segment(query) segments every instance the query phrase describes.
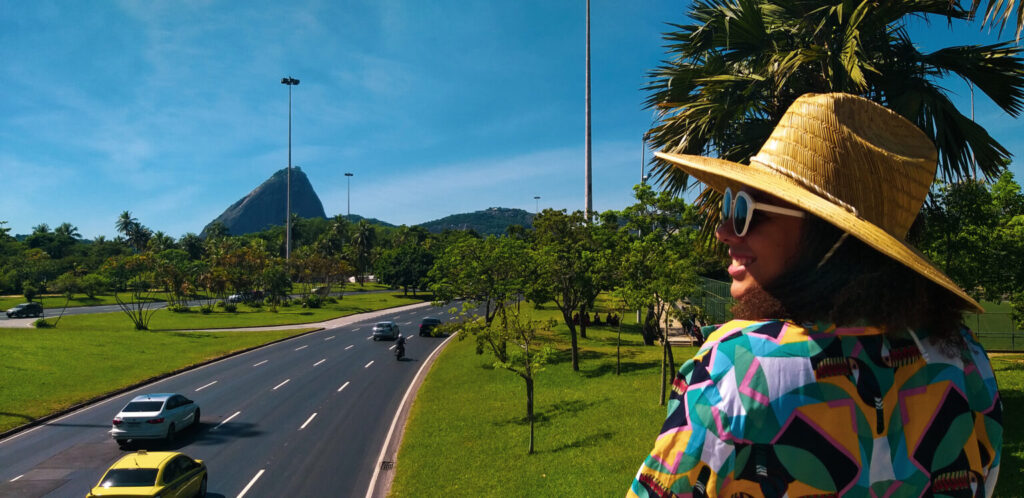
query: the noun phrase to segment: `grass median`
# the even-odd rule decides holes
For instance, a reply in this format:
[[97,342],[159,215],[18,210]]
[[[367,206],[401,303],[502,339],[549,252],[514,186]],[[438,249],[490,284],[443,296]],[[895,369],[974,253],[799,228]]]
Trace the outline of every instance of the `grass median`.
[[[57,328],[31,329],[0,329],[0,433],[76,404],[157,376],[238,351],[302,333],[312,329],[301,324],[419,302],[423,300],[387,294],[359,294],[311,311],[294,305],[274,314],[265,308],[259,311],[246,307],[245,311],[234,313],[218,312],[204,315],[197,312],[177,313],[161,310],[155,312],[148,331],[137,331],[122,313],[64,316]],[[234,332],[203,332],[184,330],[229,327],[244,327],[296,324],[295,328],[287,330]]]
[[[392,496],[624,496],[640,464],[652,447],[665,415],[665,408],[658,405],[661,348],[642,345],[634,324],[623,325],[622,374],[615,376],[615,331],[610,326],[588,328],[588,339],[580,339],[580,372],[572,372],[568,358],[569,342],[567,328],[561,324],[544,340],[557,350],[556,360],[536,376],[536,454],[526,455],[529,427],[525,420],[525,383],[515,374],[492,367],[493,356],[475,354],[475,341],[454,339],[440,356],[417,394],[400,450]],[[1024,355],[992,355],[1004,405],[1004,448],[996,496],[1015,496],[1024,486],[1024,421],[1011,415],[1024,410]],[[677,347],[673,350],[679,365],[693,355],[697,348]],[[550,310],[536,312],[535,318],[549,316]],[[633,322],[628,312],[623,318]]]

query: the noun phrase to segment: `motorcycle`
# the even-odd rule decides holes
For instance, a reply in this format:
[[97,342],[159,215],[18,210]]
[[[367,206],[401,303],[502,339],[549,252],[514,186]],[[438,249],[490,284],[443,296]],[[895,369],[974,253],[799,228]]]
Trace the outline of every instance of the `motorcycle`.
[[405,354],[405,341],[403,337],[398,338],[395,350],[396,360],[400,361],[404,358]]

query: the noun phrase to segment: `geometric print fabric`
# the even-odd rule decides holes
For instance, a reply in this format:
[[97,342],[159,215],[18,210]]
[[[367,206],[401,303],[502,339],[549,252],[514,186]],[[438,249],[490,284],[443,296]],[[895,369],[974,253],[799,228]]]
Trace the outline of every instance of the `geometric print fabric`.
[[940,496],[991,496],[998,475],[1002,437],[1001,403],[988,356],[967,329],[961,330],[966,347],[952,358],[920,332],[887,334],[875,327],[835,327],[829,324],[796,324],[786,321],[735,321],[720,326],[692,359],[683,365],[674,380],[666,421],[652,451],[639,470],[627,496],[825,497],[830,496],[899,497]]

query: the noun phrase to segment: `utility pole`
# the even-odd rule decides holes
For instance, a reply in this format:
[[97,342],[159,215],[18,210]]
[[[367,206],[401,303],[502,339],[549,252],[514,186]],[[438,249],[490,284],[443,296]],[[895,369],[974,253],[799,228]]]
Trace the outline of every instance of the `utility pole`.
[[351,212],[350,205],[350,180],[353,175],[350,171],[343,174],[347,177],[347,220],[350,221]]

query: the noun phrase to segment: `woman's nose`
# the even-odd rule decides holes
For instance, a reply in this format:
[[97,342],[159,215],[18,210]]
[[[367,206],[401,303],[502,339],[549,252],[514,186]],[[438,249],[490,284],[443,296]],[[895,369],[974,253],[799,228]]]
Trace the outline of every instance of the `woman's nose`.
[[722,219],[719,224],[715,232],[716,239],[726,244],[731,244],[739,241],[739,237],[735,233],[732,226],[731,220],[727,219]]

